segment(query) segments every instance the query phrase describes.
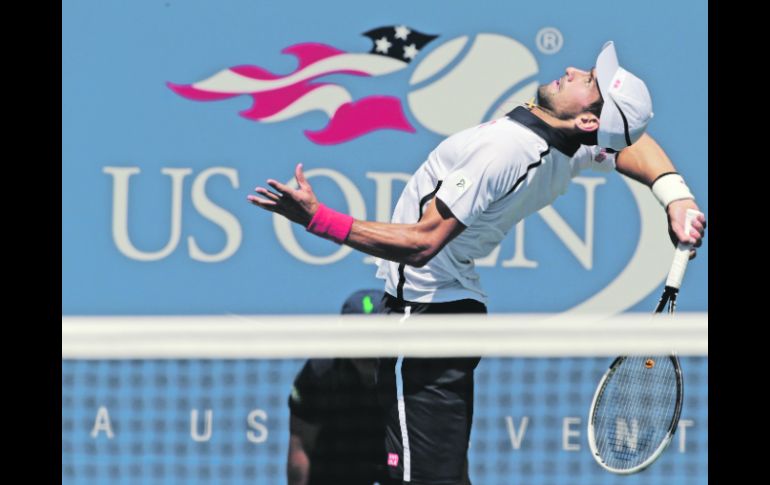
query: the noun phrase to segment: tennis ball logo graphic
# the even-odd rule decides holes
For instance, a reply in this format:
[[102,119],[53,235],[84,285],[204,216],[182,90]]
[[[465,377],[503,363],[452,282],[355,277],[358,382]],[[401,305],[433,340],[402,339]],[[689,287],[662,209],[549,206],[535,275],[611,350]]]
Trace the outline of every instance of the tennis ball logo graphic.
[[539,83],[531,78],[538,73],[537,61],[530,51],[518,41],[502,35],[483,33],[471,39],[467,36],[458,37],[443,44],[426,56],[415,69],[409,83],[416,88],[407,95],[410,109],[415,118],[426,128],[439,134],[448,135],[490,119],[502,116],[515,106],[530,99],[535,95]]

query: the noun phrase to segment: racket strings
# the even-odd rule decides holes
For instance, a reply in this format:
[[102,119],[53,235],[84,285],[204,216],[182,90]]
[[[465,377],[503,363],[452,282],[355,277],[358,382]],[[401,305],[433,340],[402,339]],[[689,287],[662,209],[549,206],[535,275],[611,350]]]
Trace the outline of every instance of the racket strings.
[[608,466],[619,469],[628,469],[640,465],[653,455],[662,441],[667,437],[673,417],[676,413],[677,391],[677,373],[670,356],[656,356],[654,357],[626,357],[616,368],[605,385],[594,413],[594,424],[597,450]]

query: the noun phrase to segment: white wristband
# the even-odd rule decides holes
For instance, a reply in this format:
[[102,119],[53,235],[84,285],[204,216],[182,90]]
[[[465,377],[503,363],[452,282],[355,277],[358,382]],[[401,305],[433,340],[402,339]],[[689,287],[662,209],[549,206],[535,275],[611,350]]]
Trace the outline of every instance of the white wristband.
[[670,203],[677,200],[688,199],[695,199],[695,198],[681,176],[676,173],[669,173],[661,176],[653,183],[651,188],[653,193],[665,209]]

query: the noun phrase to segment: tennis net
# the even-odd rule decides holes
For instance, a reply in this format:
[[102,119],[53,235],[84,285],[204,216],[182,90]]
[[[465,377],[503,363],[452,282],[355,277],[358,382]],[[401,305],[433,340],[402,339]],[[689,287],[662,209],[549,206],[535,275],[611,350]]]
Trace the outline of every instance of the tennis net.
[[[425,316],[404,321],[391,316],[277,317],[64,317],[62,324],[62,483],[85,483],[286,484],[289,414],[287,400],[294,378],[308,357],[439,356],[483,356],[475,374],[475,408],[469,455],[470,476],[474,484],[578,485],[629,484],[707,484],[708,446],[708,350],[706,314],[683,314],[651,320],[647,314],[606,317],[537,315],[453,316]],[[685,384],[685,401],[679,427],[671,446],[655,464],[640,474],[623,477],[607,473],[592,460],[586,440],[587,413],[596,385],[616,354],[661,354],[675,350],[680,355]]]

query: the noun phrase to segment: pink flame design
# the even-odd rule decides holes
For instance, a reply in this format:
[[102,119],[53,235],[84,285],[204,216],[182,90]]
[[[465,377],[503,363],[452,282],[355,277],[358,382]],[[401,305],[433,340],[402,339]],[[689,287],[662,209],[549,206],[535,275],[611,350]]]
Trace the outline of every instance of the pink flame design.
[[[405,117],[400,99],[389,96],[370,96],[354,102],[350,102],[340,105],[330,119],[326,127],[320,130],[305,130],[306,137],[315,143],[325,145],[344,143],[373,131],[383,129],[393,129],[412,133],[416,131]],[[242,117],[256,121],[260,121],[280,113],[294,103],[316,89],[329,83],[312,83],[312,79],[331,74],[344,74],[360,76],[369,76],[368,72],[351,69],[332,69],[309,76],[296,83],[284,87],[239,93],[219,92],[197,88],[192,85],[182,85],[166,82],[167,86],[178,95],[194,101],[218,101],[246,94],[252,97],[253,103],[251,107],[240,112]],[[257,80],[268,81],[279,80],[298,73],[321,60],[347,53],[328,45],[317,43],[304,43],[287,47],[281,52],[295,56],[298,60],[298,66],[292,73],[285,75],[278,75],[258,66],[246,65],[231,67],[230,71],[241,76]]]
[[335,113],[326,127],[317,131],[305,130],[305,135],[312,141],[318,144],[325,145],[337,144],[349,141],[373,131],[383,129],[393,129],[412,133],[416,131],[406,118],[399,99],[391,96],[370,96],[354,102],[343,104]]

